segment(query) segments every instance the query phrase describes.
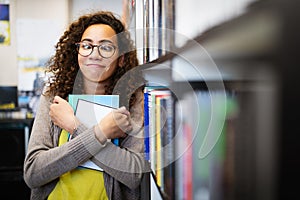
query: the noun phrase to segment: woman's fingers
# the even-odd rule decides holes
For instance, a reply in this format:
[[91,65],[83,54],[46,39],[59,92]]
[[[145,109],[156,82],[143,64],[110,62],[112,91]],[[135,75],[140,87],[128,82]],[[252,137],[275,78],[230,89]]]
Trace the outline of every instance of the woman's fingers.
[[76,126],[76,125],[74,122],[74,115],[72,107],[69,104],[66,100],[58,96],[55,96],[53,100],[53,102],[50,106],[49,115],[53,123],[58,126],[70,132],[72,132]]
[[132,130],[131,120],[130,113],[125,107],[122,107],[120,108],[116,110],[115,109],[114,115],[114,119],[115,117],[116,122],[120,129],[124,132],[128,132]]
[[114,111],[124,114],[128,116],[130,116],[130,112],[127,110],[125,106],[123,106],[119,108]]
[[116,138],[122,137],[126,137],[126,133],[130,132],[132,129],[130,114],[128,110],[127,111],[125,107],[121,107],[121,108],[114,110],[105,117],[100,121],[100,125],[101,129],[107,138],[111,139]]

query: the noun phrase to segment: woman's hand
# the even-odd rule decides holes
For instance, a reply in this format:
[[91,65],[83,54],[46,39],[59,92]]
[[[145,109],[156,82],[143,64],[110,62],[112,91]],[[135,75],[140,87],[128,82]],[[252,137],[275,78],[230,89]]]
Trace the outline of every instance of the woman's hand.
[[127,111],[125,107],[121,107],[121,108],[114,110],[108,114],[100,121],[98,125],[96,125],[94,129],[97,139],[101,142],[103,142],[103,136],[107,139],[111,139],[123,137],[126,137],[126,132],[128,132],[132,130],[132,126],[130,122],[130,114],[128,110]]
[[64,99],[58,96],[55,96],[53,100],[53,102],[50,106],[50,110],[49,114],[53,123],[61,128],[66,130],[67,131],[72,134],[77,127],[77,126],[79,123],[77,119],[74,115],[74,112],[72,108],[68,102]]

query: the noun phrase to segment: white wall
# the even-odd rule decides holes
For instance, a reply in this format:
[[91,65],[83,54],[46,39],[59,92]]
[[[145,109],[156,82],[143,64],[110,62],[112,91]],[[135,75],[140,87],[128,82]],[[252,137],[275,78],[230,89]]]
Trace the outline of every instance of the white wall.
[[108,10],[120,15],[121,17],[122,11],[122,1],[124,0],[90,0],[86,1],[80,0],[71,0],[71,6],[70,19],[72,20],[76,19],[80,16],[84,14],[99,10]]
[[[17,21],[21,19],[29,19],[50,20],[58,22],[58,25],[63,32],[68,20],[68,0],[47,0],[43,1],[39,0],[9,0],[10,12],[10,21],[11,43],[9,46],[0,46],[0,53],[1,57],[0,62],[0,71],[1,69],[0,78],[0,85],[18,85],[18,61],[17,57],[18,55],[17,32]],[[27,36],[22,34],[21,32],[22,38]],[[33,35],[35,33],[33,29],[32,31]],[[43,40],[47,40],[47,38],[43,38]],[[49,45],[55,45],[49,43]],[[44,31],[47,32],[47,30]],[[40,36],[43,37],[43,35]]]

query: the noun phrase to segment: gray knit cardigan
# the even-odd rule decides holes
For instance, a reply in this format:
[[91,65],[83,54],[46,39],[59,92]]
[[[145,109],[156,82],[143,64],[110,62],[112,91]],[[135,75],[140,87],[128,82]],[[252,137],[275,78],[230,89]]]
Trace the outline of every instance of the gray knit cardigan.
[[60,135],[61,129],[53,124],[49,116],[49,109],[51,102],[51,98],[41,95],[39,106],[33,125],[30,137],[27,154],[24,163],[24,179],[26,183],[31,189],[31,200],[37,200],[47,199],[62,174],[75,168],[89,159],[91,159],[104,170],[104,182],[107,194],[110,199],[128,199],[132,200],[141,198],[140,189],[141,180],[144,172],[148,171],[149,167],[143,156],[144,149],[143,128],[143,94],[142,91],[137,94],[137,99],[136,103],[130,110],[134,123],[133,130],[121,143],[119,148],[110,142],[102,144],[96,139],[92,128],[87,129],[84,125],[80,125],[73,135],[74,139],[58,147],[58,140]]

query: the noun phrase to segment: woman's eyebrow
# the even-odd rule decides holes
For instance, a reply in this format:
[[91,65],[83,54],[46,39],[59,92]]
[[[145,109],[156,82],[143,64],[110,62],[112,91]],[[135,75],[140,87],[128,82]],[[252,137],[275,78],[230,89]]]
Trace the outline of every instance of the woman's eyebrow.
[[101,40],[100,39],[99,43],[105,42],[112,43],[113,45],[113,41],[105,39]]
[[86,38],[81,41],[85,41],[92,42],[92,40],[87,38]]
[[[114,42],[110,40],[104,39],[102,40],[97,41],[100,43],[102,43],[104,42],[114,44]],[[86,38],[81,41],[84,41],[91,42],[92,44],[93,40],[92,39]]]

